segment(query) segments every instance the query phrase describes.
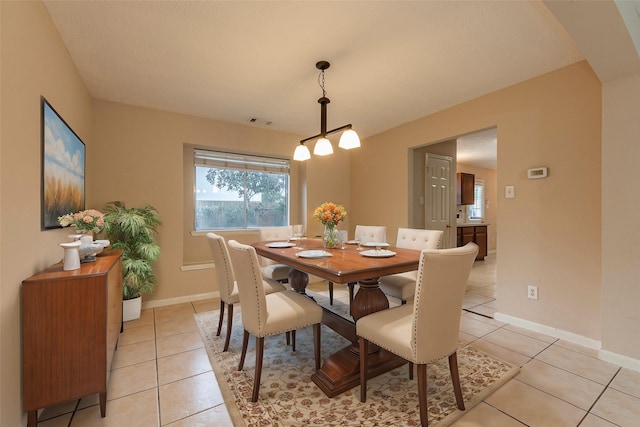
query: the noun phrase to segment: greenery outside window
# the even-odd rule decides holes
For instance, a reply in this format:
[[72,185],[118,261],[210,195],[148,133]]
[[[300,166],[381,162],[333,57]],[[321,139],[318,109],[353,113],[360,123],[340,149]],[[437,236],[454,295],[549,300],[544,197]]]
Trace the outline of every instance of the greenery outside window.
[[480,180],[476,179],[474,187],[474,204],[469,206],[468,213],[468,218],[472,220],[484,220],[485,214],[485,184],[484,180]]
[[195,149],[194,154],[195,180],[195,231],[209,230],[255,228],[287,225],[289,221],[289,179],[290,169],[289,160],[283,159],[241,154]]

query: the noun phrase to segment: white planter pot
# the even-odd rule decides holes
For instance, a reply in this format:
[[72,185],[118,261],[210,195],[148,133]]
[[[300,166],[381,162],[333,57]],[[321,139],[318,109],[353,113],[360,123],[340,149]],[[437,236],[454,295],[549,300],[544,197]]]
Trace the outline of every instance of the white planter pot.
[[127,300],[123,300],[123,320],[124,322],[140,318],[141,314],[141,300],[142,302],[141,296],[137,298]]

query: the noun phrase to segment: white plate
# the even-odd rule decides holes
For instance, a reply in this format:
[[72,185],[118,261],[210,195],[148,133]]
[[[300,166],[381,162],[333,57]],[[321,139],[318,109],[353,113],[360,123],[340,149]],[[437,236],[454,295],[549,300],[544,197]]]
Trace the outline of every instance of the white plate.
[[348,240],[348,241],[344,243],[352,245],[354,244],[356,244],[359,242],[356,240]]
[[285,248],[294,247],[295,245],[294,243],[288,242],[271,242],[266,244],[266,246],[270,248]]
[[390,257],[396,255],[396,253],[392,251],[383,249],[379,250],[368,250],[360,252],[361,255],[369,257],[381,257],[379,258]]
[[326,251],[322,250],[307,250],[296,253],[296,256],[303,258],[319,258],[330,257],[333,255],[332,254]]
[[389,245],[388,243],[382,242],[366,242],[361,244],[363,245],[361,246],[370,247],[388,247]]

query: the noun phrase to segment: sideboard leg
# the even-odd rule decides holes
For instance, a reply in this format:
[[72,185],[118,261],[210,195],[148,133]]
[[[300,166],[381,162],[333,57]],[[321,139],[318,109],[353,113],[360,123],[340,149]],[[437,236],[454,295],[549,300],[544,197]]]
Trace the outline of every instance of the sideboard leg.
[[106,409],[107,395],[106,391],[104,392],[100,392],[99,394],[99,398],[101,417],[105,418],[106,414]]
[[36,427],[37,425],[37,410],[33,410],[35,411],[28,411],[28,427]]

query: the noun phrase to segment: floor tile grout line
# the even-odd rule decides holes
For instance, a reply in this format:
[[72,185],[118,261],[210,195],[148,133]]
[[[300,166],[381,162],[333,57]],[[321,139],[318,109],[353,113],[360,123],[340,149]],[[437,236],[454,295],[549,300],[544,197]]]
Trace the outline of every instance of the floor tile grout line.
[[534,385],[529,384],[521,380],[514,376],[513,380],[518,382],[524,385],[532,388],[553,398],[572,406],[581,411],[585,411],[585,417],[589,412],[589,410],[584,410],[586,409],[581,408],[575,404],[568,401],[553,394]]
[[160,388],[159,373],[158,356],[157,341],[158,339],[157,334],[156,319],[155,315],[156,313],[154,308],[153,311],[154,324],[153,322],[154,330],[154,341],[156,353],[155,366],[156,364],[156,400],[158,420],[158,427],[162,426],[162,418],[160,396]]
[[[616,372],[611,378],[607,384],[604,387],[601,392],[595,400],[588,410],[586,415],[585,416],[585,417],[592,412],[591,412],[605,392],[609,389],[611,384],[617,375],[618,375],[622,368],[620,367],[619,366]],[[595,414],[593,414],[593,415],[603,419],[614,424],[617,424],[605,418],[603,418]]]
[[484,403],[496,410],[505,415],[526,427],[530,427],[529,425],[520,420],[516,418],[512,415],[493,405],[487,402],[485,397],[485,399],[480,403]]

